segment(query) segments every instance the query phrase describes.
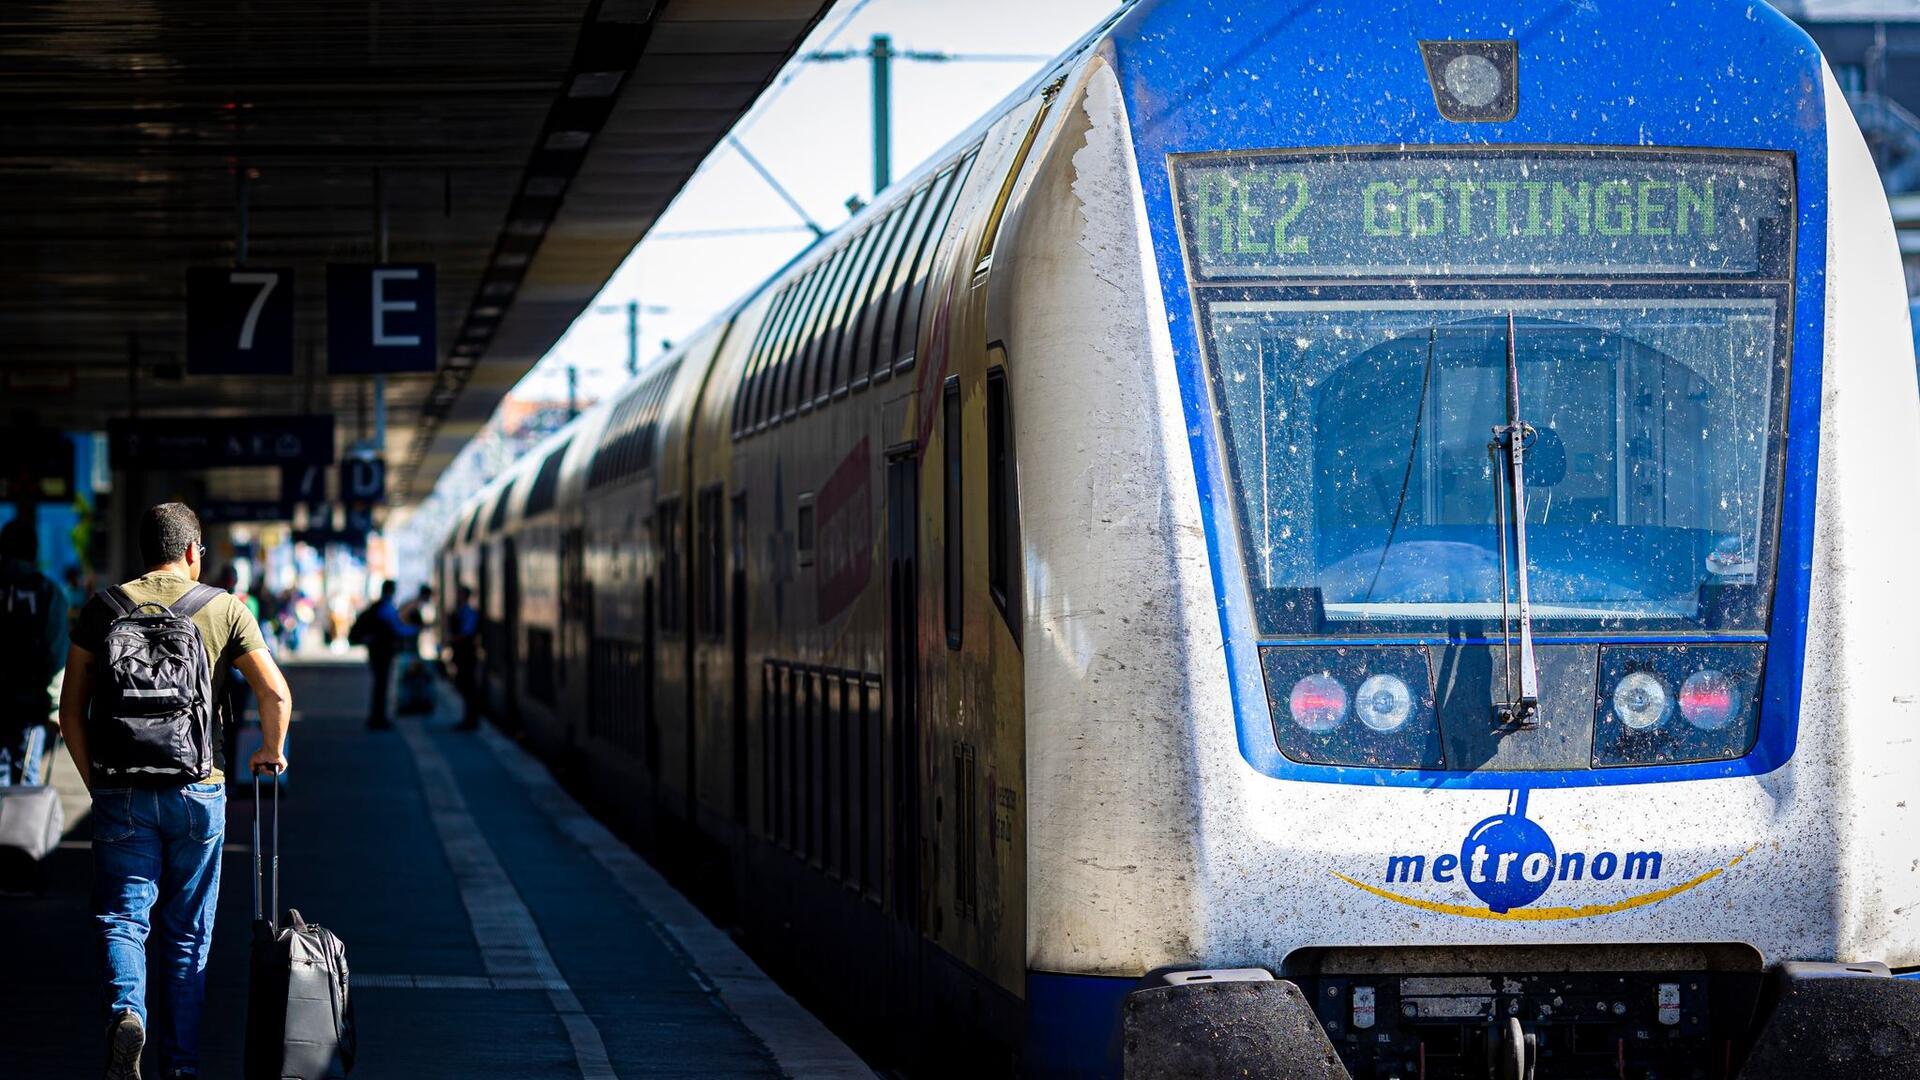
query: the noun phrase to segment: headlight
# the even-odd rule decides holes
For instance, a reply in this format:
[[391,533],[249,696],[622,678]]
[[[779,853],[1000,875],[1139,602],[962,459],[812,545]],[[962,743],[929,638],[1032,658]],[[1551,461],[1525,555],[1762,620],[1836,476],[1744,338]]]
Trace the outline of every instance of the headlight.
[[1261,651],[1274,733],[1281,753],[1301,763],[1379,768],[1441,769],[1443,758],[1426,649],[1420,646],[1321,646],[1304,644],[1265,647]]
[[1396,731],[1406,722],[1412,711],[1412,696],[1405,682],[1396,676],[1387,674],[1369,676],[1360,686],[1355,702],[1355,712],[1361,722],[1374,731],[1384,733]]
[[1596,768],[1736,759],[1749,752],[1757,735],[1764,645],[1602,646],[1592,759]]
[[1613,693],[1614,708],[1622,723],[1633,730],[1643,730],[1657,726],[1666,718],[1669,702],[1666,688],[1658,678],[1643,671],[1628,673],[1618,684]]

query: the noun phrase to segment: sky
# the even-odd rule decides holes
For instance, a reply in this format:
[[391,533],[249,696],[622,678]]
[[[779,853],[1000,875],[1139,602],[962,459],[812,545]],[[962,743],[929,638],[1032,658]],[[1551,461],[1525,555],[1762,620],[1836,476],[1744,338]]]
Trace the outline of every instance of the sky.
[[[627,302],[641,302],[641,369],[759,285],[813,241],[807,218],[829,233],[850,218],[848,199],[872,200],[871,65],[865,56],[835,61],[808,59],[810,53],[866,50],[874,34],[888,34],[895,50],[951,54],[946,62],[897,58],[892,66],[892,175],[897,181],[968,129],[1038,70],[1108,16],[1120,0],[839,0],[731,133],[797,202],[804,218],[725,140],[716,148],[579,319],[508,396],[525,400],[564,401],[569,366],[577,371],[581,406],[606,397],[627,380]],[[425,575],[426,555],[467,496],[508,465],[515,448],[483,432],[462,451],[425,501],[393,522],[401,576],[409,580]]]
[[[873,34],[890,34],[894,49],[1027,59],[893,62],[893,176],[898,180],[975,122],[1041,66],[1084,34],[1115,7],[1115,0],[864,0],[842,0],[827,13],[807,43],[733,133],[819,225],[830,231],[849,218],[848,198],[872,199],[873,170],[869,60],[808,61],[806,53],[866,49]],[[555,401],[565,397],[565,367],[577,367],[583,395],[602,397],[626,379],[626,302],[635,298],[648,308],[641,318],[642,365],[661,352],[662,339],[680,341],[777,270],[813,239],[800,216],[725,142],[706,161],[655,227],[619,268],[595,302],[514,392]],[[768,230],[744,235],[712,236],[728,230]]]

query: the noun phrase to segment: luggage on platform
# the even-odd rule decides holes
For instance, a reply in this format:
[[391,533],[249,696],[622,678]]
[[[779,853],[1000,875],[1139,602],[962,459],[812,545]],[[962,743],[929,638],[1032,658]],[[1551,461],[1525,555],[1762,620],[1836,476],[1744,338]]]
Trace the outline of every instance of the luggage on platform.
[[336,936],[318,925],[307,923],[297,910],[288,909],[284,926],[275,919],[279,898],[279,826],[278,787],[274,787],[270,901],[263,903],[261,829],[262,801],[256,775],[253,824],[254,930],[250,967],[244,1075],[248,1080],[342,1080],[353,1067],[356,1042],[344,946]]
[[47,782],[37,785],[0,787],[0,892],[44,892],[47,881],[43,860],[57,848],[64,833],[64,812],[57,793],[51,783],[51,774],[59,744],[56,739],[47,750],[41,777]]

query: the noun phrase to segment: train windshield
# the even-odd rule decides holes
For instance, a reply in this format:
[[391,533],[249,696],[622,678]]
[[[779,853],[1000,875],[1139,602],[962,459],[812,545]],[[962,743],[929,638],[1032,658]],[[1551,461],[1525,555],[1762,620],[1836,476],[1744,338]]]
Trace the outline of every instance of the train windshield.
[[[1258,236],[1271,249],[1253,260],[1196,251],[1191,199],[1184,225],[1241,540],[1262,634],[1487,633],[1501,625],[1501,493],[1494,430],[1509,420],[1509,348],[1530,440],[1525,459],[1525,519],[1535,628],[1546,633],[1764,629],[1772,578],[1787,363],[1791,200],[1784,166],[1738,158],[1732,173],[1695,159],[1533,155],[1536,159],[1396,156],[1367,181],[1343,158],[1327,177],[1297,160],[1284,164],[1300,181],[1258,183],[1312,206],[1315,197],[1360,205],[1359,218],[1292,216],[1300,272],[1272,253],[1284,240],[1228,222],[1224,245],[1243,250]],[[1538,183],[1545,227],[1557,191],[1592,194],[1602,183],[1643,191],[1653,177],[1649,205],[1668,209],[1651,236],[1598,244],[1567,210],[1556,235],[1526,236],[1526,183]],[[1409,172],[1431,188],[1456,193],[1455,208],[1514,175],[1506,222],[1460,229],[1443,204],[1435,221],[1457,232],[1436,252],[1404,236]],[[1677,244],[1673,191],[1693,186],[1695,237]],[[1368,235],[1364,214],[1403,223],[1398,244]],[[1704,213],[1716,216],[1721,243],[1698,227]],[[1519,265],[1500,274],[1503,250]],[[1195,190],[1191,171],[1176,182]]]

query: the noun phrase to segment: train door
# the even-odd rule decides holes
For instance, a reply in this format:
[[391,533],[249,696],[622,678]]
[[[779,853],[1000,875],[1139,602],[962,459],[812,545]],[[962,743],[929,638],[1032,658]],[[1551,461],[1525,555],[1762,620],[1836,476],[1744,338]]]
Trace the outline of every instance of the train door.
[[520,637],[520,564],[514,539],[510,537],[503,540],[501,549],[502,619],[500,638],[502,642],[500,661],[505,710],[509,721],[517,727],[520,719],[518,690],[521,658]]
[[645,767],[657,790],[659,776],[660,738],[655,697],[658,647],[656,615],[656,577],[648,576],[643,590],[641,632],[643,639],[641,643],[640,702]]
[[912,448],[889,456],[887,471],[888,578],[886,684],[891,687],[888,719],[891,767],[892,870],[890,890],[895,917],[906,927],[917,931],[922,921],[920,827],[920,724],[917,685],[919,670],[919,580],[918,569],[919,463]]
[[746,557],[748,548],[747,527],[747,502],[745,494],[735,494],[731,501],[731,540],[729,558],[730,587],[729,594],[731,608],[729,622],[731,674],[732,783],[734,821],[744,826],[748,814],[747,647]]

